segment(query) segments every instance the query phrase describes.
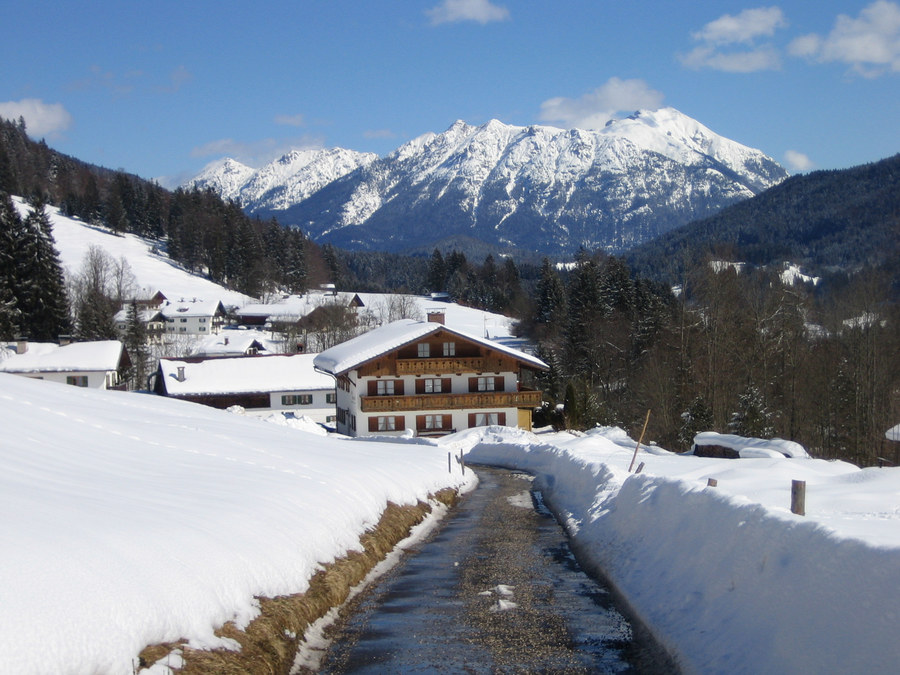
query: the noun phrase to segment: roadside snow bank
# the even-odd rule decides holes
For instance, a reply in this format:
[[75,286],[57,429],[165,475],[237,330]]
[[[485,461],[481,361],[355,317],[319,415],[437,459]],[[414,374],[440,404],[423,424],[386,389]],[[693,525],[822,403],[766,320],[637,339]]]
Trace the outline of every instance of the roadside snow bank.
[[313,434],[254,418],[152,395],[89,390],[0,373],[0,514],[0,671],[12,673],[131,673],[138,653],[145,645],[188,638],[194,647],[235,646],[212,632],[228,620],[245,626],[258,612],[257,597],[301,593],[320,566],[359,548],[359,536],[377,523],[388,502],[413,505],[442,489],[468,483],[457,466],[449,474],[445,450],[433,446],[351,442]]
[[[900,599],[900,469],[860,469],[847,463],[798,458],[726,460],[674,455],[643,445],[638,459],[646,464],[641,474],[627,473],[635,444],[618,429],[596,430],[580,437],[564,433],[538,435],[495,427],[458,433],[442,441],[456,451],[467,450],[467,460],[531,471],[547,500],[570,530],[579,548],[609,576],[639,616],[688,672],[711,673],[894,673],[900,660],[900,642],[895,637]],[[790,514],[790,480],[807,480],[807,517]],[[707,478],[717,478],[718,488],[706,487]]]

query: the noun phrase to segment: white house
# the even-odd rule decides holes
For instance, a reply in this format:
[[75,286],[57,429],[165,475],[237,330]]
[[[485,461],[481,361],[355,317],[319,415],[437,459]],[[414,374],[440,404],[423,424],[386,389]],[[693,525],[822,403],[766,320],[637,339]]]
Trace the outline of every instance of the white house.
[[70,343],[62,345],[51,343],[35,343],[21,340],[16,342],[0,343],[0,371],[13,374],[83,387],[101,389],[124,388],[119,378],[119,371],[131,364],[122,342],[115,340]]
[[164,306],[160,310],[165,320],[166,335],[191,334],[205,335],[218,333],[224,323],[226,312],[221,301],[206,301],[193,299],[189,301],[181,300],[177,302],[170,302]]
[[160,359],[153,390],[158,394],[190,401],[222,409],[237,405],[243,407],[247,413],[259,415],[281,411],[305,415],[319,423],[333,423],[335,415],[335,398],[334,381],[330,376],[316,371],[313,364],[314,354],[296,354],[292,355],[265,355],[230,357],[169,359]]
[[524,388],[520,378],[523,371],[543,371],[549,368],[544,362],[524,352],[444,325],[435,319],[427,322],[405,319],[387,324],[320,353],[314,361],[317,368],[336,377],[337,431],[352,436],[403,434],[408,429],[419,435],[442,434],[478,426],[499,425],[530,429],[533,409],[541,405],[541,392]]

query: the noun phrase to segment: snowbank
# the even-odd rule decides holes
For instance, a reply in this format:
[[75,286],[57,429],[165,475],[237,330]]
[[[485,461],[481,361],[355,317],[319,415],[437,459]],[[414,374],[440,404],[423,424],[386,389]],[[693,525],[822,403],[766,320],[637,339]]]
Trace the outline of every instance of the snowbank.
[[[455,451],[468,450],[468,461],[504,465],[534,472],[546,498],[573,534],[576,546],[605,571],[636,612],[677,658],[686,672],[717,673],[894,673],[900,660],[900,645],[895,636],[900,594],[900,469],[860,469],[847,463],[798,458],[729,460],[674,455],[643,446],[638,459],[646,465],[640,474],[627,473],[635,443],[623,441],[621,429],[600,430],[578,437],[566,433],[537,435],[494,428],[461,432],[442,441]],[[791,479],[807,480],[807,517],[789,513]],[[718,488],[706,487],[707,478],[717,478]]]
[[228,645],[212,631],[230,619],[244,626],[259,610],[255,597],[303,592],[318,567],[358,548],[360,535],[377,522],[388,501],[412,505],[445,487],[462,485],[466,480],[456,465],[449,474],[446,450],[432,446],[349,442],[214,409],[156,396],[121,392],[101,392],[0,373],[0,514],[0,541],[4,542],[0,569],[0,671],[12,673],[131,673],[137,653],[147,644],[189,638],[192,646]]

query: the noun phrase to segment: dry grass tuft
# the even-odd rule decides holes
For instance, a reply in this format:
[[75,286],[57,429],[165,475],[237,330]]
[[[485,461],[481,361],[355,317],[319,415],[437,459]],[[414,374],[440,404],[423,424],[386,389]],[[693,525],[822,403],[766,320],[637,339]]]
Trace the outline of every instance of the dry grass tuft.
[[[376,527],[362,536],[360,540],[362,551],[353,551],[315,574],[306,593],[272,598],[260,598],[261,614],[244,630],[238,630],[233,623],[227,623],[217,631],[218,635],[236,640],[242,646],[240,651],[216,650],[209,651],[192,649],[184,644],[169,643],[148,646],[140,654],[141,666],[148,666],[161,659],[175,649],[182,649],[185,665],[181,672],[187,675],[214,673],[225,675],[272,675],[289,673],[300,641],[307,627],[333,607],[340,605],[347,599],[350,589],[361,581],[375,565],[383,559],[432,509],[428,504],[421,502],[414,506],[399,506],[390,502]],[[452,507],[459,497],[454,489],[443,489],[433,497],[437,501]]]

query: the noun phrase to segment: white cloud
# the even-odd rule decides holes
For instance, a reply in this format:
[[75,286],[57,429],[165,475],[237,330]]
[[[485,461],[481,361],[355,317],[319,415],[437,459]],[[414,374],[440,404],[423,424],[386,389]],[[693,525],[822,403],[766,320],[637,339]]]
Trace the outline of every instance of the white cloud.
[[787,25],[782,10],[777,7],[747,9],[734,16],[726,14],[719,18],[706,24],[700,31],[693,33],[692,37],[696,40],[715,45],[721,45],[739,43],[749,44],[759,37],[764,36],[769,37],[773,36],[776,29]]
[[297,114],[293,115],[277,115],[274,120],[276,124],[289,126],[300,127],[305,125],[305,117],[301,114]]
[[695,69],[707,68],[726,72],[745,73],[779,69],[781,64],[780,53],[770,44],[756,45],[758,38],[771,38],[778,29],[786,26],[787,22],[781,9],[777,7],[747,9],[734,16],[727,14],[706,24],[701,30],[691,34],[692,38],[702,44],[679,58],[684,66]]
[[729,52],[722,52],[708,46],[696,48],[687,54],[680,57],[683,65],[694,69],[707,68],[726,72],[745,73],[755,72],[763,70],[777,70],[781,64],[780,55],[774,48],[767,46],[747,51]]
[[806,154],[793,150],[787,150],[784,154],[784,160],[790,170],[794,172],[806,172],[812,170],[815,165]]
[[541,121],[559,123],[568,128],[596,129],[602,127],[619,112],[626,111],[631,112],[638,109],[656,109],[660,107],[664,98],[663,94],[649,87],[643,80],[637,79],[624,80],[614,77],[597,89],[577,99],[558,97],[542,102],[540,117]]
[[510,12],[506,8],[492,4],[489,0],[446,0],[441,4],[425,12],[431,19],[431,24],[435,25],[465,21],[473,21],[483,24],[491,22],[507,20]]
[[23,99],[19,101],[0,102],[0,116],[10,120],[16,120],[20,117],[24,118],[28,134],[35,138],[48,137],[55,138],[70,127],[73,121],[72,117],[61,103],[48,104],[39,99]]
[[885,0],[878,0],[862,9],[857,19],[844,15],[839,15],[831,32],[824,37],[814,34],[798,37],[789,46],[789,52],[793,55],[823,62],[841,62],[849,64],[857,72],[866,77],[873,77],[889,72],[900,72],[900,4]]

